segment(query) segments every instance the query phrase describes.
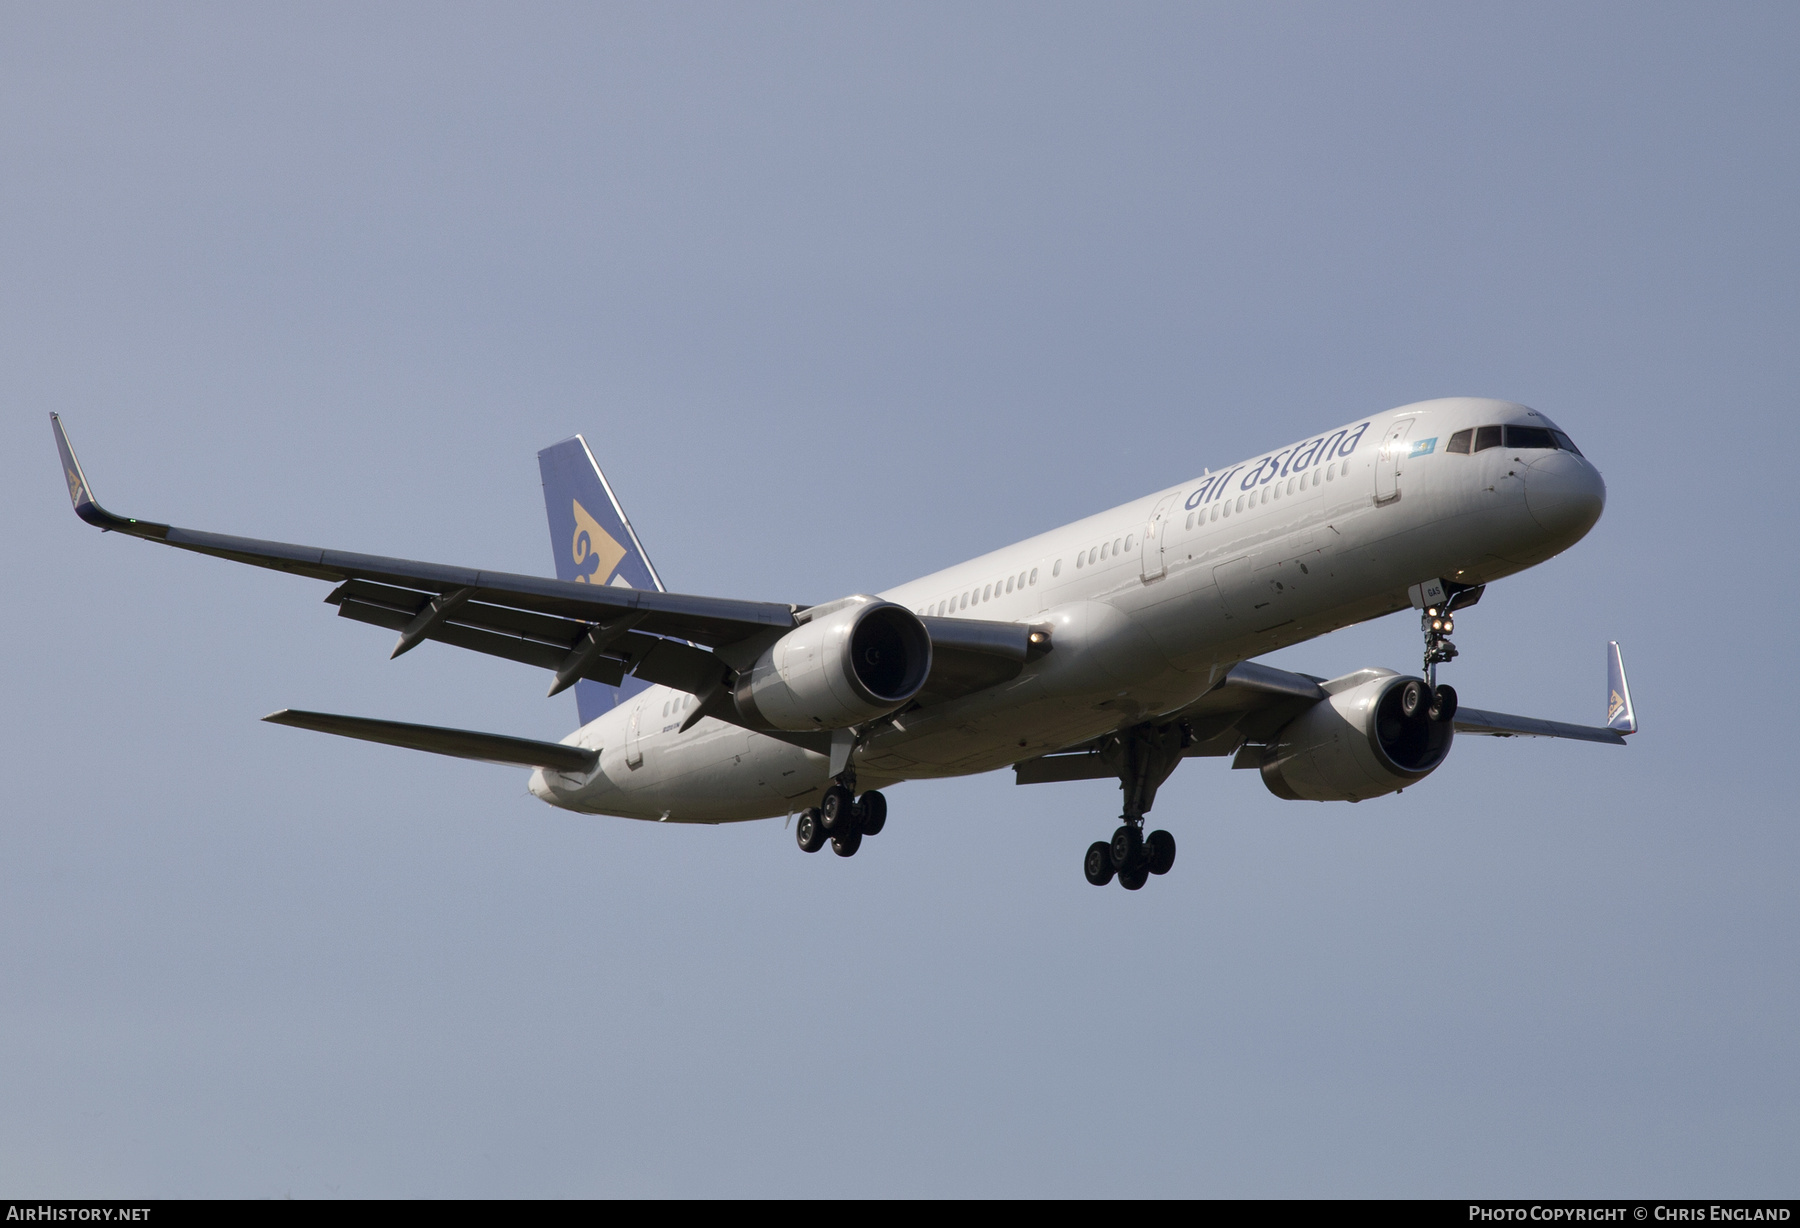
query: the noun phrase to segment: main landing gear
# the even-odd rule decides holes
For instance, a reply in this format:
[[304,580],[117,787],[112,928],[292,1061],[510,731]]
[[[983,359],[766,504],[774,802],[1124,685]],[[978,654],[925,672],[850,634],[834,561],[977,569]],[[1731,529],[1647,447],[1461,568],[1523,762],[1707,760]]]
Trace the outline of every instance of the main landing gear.
[[1116,876],[1121,886],[1128,890],[1139,890],[1147,881],[1149,876],[1166,874],[1174,863],[1176,853],[1175,838],[1166,830],[1155,830],[1144,837],[1141,818],[1135,823],[1128,821],[1118,828],[1110,842],[1096,842],[1088,848],[1084,862],[1084,871],[1088,882],[1096,886],[1105,886]]
[[799,816],[795,829],[797,843],[804,852],[818,852],[829,841],[834,852],[841,857],[852,857],[858,850],[864,837],[878,835],[885,825],[887,807],[884,796],[878,791],[870,790],[855,798],[852,786],[836,783],[827,789],[818,807],[805,810]]
[[1150,876],[1166,874],[1174,863],[1177,848],[1173,835],[1163,829],[1144,834],[1144,815],[1150,810],[1158,788],[1179,763],[1184,749],[1190,744],[1190,732],[1184,724],[1172,723],[1160,726],[1145,725],[1122,731],[1100,752],[1109,766],[1117,765],[1124,798],[1124,813],[1111,841],[1091,844],[1084,857],[1084,873],[1089,883],[1104,887],[1116,877],[1123,888],[1134,891],[1142,888]]

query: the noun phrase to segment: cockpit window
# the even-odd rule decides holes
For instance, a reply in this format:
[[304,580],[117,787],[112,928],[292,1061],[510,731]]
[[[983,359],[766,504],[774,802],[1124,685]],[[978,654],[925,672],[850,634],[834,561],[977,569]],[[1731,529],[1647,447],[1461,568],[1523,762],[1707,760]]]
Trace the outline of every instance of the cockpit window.
[[1505,429],[1505,443],[1508,448],[1524,450],[1537,449],[1555,450],[1557,445],[1549,428],[1540,427],[1507,425]]
[[1477,453],[1504,443],[1509,448],[1524,450],[1529,449],[1566,450],[1578,456],[1583,455],[1566,434],[1556,428],[1510,425],[1503,426],[1496,425],[1458,431],[1451,436],[1446,448],[1449,453]]

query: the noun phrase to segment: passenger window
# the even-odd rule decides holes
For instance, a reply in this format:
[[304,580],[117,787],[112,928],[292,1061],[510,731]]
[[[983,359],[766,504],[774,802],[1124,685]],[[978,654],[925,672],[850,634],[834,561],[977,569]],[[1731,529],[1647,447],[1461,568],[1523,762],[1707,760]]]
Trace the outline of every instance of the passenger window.
[[1133,549],[1134,539],[1133,535],[1127,535],[1125,539],[1125,549],[1128,553]]
[[1334,480],[1334,474],[1335,466],[1327,466],[1325,473],[1325,480],[1328,481]]
[[1501,426],[1484,426],[1476,430],[1473,451],[1478,453],[1489,448],[1500,446],[1501,442]]
[[1015,579],[1014,577],[1008,577],[1006,584],[1006,592],[1010,593],[1013,591]]
[[[1036,582],[1038,573],[1038,569],[1034,567],[1030,572],[1028,583],[1034,586]],[[1055,571],[1053,574],[1060,572],[1060,559],[1055,565]]]
[[1078,569],[1084,566],[1085,558],[1085,553],[1078,553],[1075,557],[1075,564]]
[[1192,530],[1195,522],[1195,513],[1189,512],[1186,518],[1186,530]]
[[1236,500],[1236,510],[1240,512],[1243,510],[1244,502],[1244,497],[1240,495]]
[[1319,471],[1315,470],[1312,475],[1311,485],[1316,488],[1320,485],[1321,479],[1321,475]]
[[1472,428],[1459,431],[1452,434],[1446,447],[1446,453],[1470,454],[1473,432]]
[[992,586],[990,585],[984,587],[980,600],[983,602],[989,600],[992,594]]
[[1549,429],[1541,427],[1507,425],[1504,429],[1505,444],[1508,448],[1524,450],[1539,449],[1555,450],[1556,443]]
[[[1060,558],[1054,562],[1052,574],[1053,578],[1060,576],[1060,572],[1062,561]],[[1034,568],[1033,577],[1033,583],[1035,583],[1036,573]]]
[[1087,560],[1090,565],[1094,564],[1099,558],[1103,557],[1103,547],[1094,547],[1089,550],[1087,554]]
[[1212,521],[1216,522],[1220,514],[1219,506],[1214,505],[1211,511],[1209,519]]

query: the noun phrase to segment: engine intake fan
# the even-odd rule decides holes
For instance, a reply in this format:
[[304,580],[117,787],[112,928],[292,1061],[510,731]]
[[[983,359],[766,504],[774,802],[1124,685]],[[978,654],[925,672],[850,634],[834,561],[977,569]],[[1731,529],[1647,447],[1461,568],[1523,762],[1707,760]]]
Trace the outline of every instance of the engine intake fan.
[[1443,763],[1454,737],[1455,694],[1446,687],[1434,692],[1420,679],[1369,668],[1322,685],[1328,695],[1285,726],[1264,752],[1260,771],[1264,782],[1273,794],[1288,800],[1358,801],[1395,792],[1427,776]]

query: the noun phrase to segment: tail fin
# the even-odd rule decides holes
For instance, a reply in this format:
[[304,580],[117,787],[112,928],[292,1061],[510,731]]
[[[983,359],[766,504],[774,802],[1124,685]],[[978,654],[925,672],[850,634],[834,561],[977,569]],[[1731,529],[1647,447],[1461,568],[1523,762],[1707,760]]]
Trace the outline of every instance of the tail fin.
[[[538,456],[558,579],[567,581],[666,591],[620,504],[581,434],[539,451]],[[618,688],[584,678],[575,684],[578,712],[584,725],[649,684],[629,675]]]
[[1637,732],[1637,724],[1619,648],[1617,642],[1609,642],[1607,654],[1608,670],[1608,689],[1607,726],[1620,734],[1629,734]]

